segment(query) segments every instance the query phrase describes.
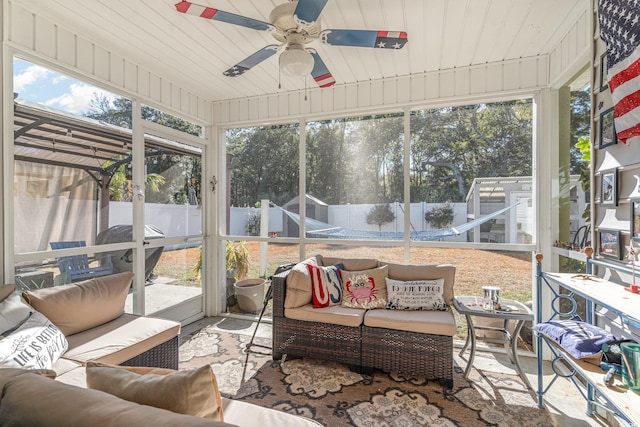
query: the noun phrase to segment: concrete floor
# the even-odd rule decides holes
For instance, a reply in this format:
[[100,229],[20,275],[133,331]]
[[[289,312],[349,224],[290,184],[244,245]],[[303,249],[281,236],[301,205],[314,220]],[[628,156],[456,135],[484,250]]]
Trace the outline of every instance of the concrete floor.
[[[553,417],[555,426],[570,427],[607,426],[608,424],[598,419],[587,416],[585,412],[587,407],[585,401],[573,384],[567,379],[559,377],[545,395],[545,403],[547,409]],[[254,333],[256,322],[251,320],[236,318],[213,317],[203,319],[183,327],[181,334],[186,335],[205,326],[215,327],[221,330],[250,335]],[[517,374],[505,353],[489,351],[486,347],[478,346],[472,370],[477,369],[485,371]],[[535,357],[520,355],[519,359],[523,370],[533,387],[537,387],[537,362]],[[459,358],[458,353],[463,343],[457,341],[454,345],[454,362],[463,369],[466,365],[468,352]],[[263,321],[255,336],[271,338],[271,324]],[[545,375],[545,386],[552,379],[552,375]],[[531,390],[531,398],[537,403],[537,394]],[[547,368],[545,372],[551,370]]]

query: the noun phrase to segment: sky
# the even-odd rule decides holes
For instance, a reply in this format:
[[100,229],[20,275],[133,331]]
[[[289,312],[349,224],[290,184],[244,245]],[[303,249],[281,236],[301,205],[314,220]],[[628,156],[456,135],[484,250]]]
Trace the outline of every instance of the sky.
[[14,73],[14,92],[18,94],[18,98],[38,103],[68,112],[80,115],[90,110],[90,102],[96,93],[114,99],[114,95],[101,89],[79,81],[41,66],[16,58],[13,63]]

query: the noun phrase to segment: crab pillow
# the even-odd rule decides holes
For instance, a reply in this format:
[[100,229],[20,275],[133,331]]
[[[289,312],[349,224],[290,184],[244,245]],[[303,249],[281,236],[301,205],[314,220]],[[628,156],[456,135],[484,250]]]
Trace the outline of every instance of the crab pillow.
[[370,309],[375,308],[384,308],[387,303],[387,294],[386,279],[388,275],[388,268],[386,265],[375,269],[356,271],[341,271],[343,285],[342,306],[346,307]]

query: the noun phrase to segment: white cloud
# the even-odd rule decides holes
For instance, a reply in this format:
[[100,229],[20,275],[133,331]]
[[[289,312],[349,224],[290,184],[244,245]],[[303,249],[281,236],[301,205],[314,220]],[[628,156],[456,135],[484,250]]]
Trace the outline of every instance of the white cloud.
[[114,97],[113,94],[103,91],[93,86],[81,83],[74,83],[69,86],[69,92],[45,101],[45,105],[64,110],[72,113],[79,114],[88,111],[90,108],[90,101],[94,98],[94,94],[98,94],[98,96],[105,96],[112,101]]
[[52,72],[49,70],[43,67],[35,65],[28,66],[23,72],[14,76],[14,92],[20,93],[23,89],[41,80],[44,80],[48,78]]

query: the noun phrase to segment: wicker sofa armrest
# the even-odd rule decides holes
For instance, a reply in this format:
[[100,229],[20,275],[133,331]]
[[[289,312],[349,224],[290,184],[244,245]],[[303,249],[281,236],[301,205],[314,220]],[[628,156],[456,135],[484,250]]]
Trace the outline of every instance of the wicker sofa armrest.
[[271,282],[273,302],[273,317],[284,317],[284,304],[286,296],[286,279],[288,275],[291,270],[286,271],[272,276]]

